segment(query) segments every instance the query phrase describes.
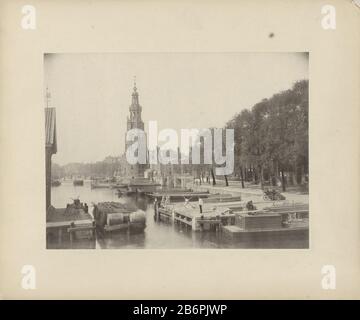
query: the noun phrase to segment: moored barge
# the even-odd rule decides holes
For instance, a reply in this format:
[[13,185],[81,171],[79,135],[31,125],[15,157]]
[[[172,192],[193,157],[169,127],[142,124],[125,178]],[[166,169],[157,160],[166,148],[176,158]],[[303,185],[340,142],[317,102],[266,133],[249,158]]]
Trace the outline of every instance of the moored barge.
[[61,185],[61,181],[57,179],[53,180],[51,182],[51,187],[57,187]]
[[[244,212],[236,214],[235,224],[233,225],[221,226],[222,233],[225,239],[234,239],[246,241],[263,241],[270,238],[271,240],[285,238],[308,239],[309,231],[309,225],[308,212],[306,217],[304,210],[301,215],[297,215],[294,211],[288,211],[274,212],[261,210],[256,212]],[[304,247],[309,246],[306,243]]]
[[96,238],[95,231],[95,223],[92,217],[88,212],[88,208],[87,204],[81,203],[79,199],[75,199],[72,204],[67,204],[66,208],[56,208],[52,206],[47,210],[46,225],[46,232],[47,248],[52,249],[77,248],[95,248],[95,242]]
[[81,179],[77,179],[73,180],[73,185],[76,186],[83,186],[84,185],[84,181]]
[[117,231],[134,232],[143,232],[146,226],[146,216],[144,211],[132,206],[128,204],[124,204],[119,202],[99,202],[101,203],[94,204],[93,215],[96,222],[97,231],[99,231],[103,235]]
[[169,191],[161,192],[163,191],[159,191],[157,192],[149,193],[146,195],[150,198],[160,200],[164,198],[168,198],[171,202],[183,202],[185,199],[189,201],[198,201],[200,197],[201,198],[208,198],[210,195],[209,191],[205,192],[198,192],[190,191],[192,192],[187,191],[183,192],[175,192]]

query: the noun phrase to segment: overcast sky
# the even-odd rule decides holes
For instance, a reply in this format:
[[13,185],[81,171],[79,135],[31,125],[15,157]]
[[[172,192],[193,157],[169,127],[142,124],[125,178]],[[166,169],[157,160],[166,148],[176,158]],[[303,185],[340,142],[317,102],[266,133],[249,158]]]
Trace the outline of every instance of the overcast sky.
[[119,156],[124,150],[126,123],[131,97],[134,76],[136,76],[140,103],[143,108],[142,118],[145,123],[145,131],[149,120],[157,120],[159,128],[173,128],[177,130],[184,128],[196,128],[221,127],[237,113],[278,92],[290,88],[296,80],[308,79],[308,55],[300,53],[138,53],[92,54],[46,54],[44,60],[44,90],[48,86],[51,93],[51,106],[56,107],[58,151],[53,157],[53,161],[59,164],[65,164],[69,162],[95,162],[103,159],[108,155]]

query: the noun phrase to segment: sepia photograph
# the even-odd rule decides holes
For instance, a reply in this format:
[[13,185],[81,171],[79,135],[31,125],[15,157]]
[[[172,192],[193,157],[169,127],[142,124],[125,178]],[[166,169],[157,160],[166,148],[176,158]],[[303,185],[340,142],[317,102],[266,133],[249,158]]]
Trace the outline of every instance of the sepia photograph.
[[309,52],[151,53],[44,53],[45,165],[46,201],[44,213],[46,220],[46,249],[305,249],[309,248],[309,75]]
[[[110,308],[110,304],[77,308],[79,312],[90,309],[92,313],[114,309],[128,317],[157,316],[162,318],[227,316],[243,314],[243,305],[235,306],[231,301],[260,300],[359,299],[360,183],[360,107],[360,6],[357,0],[304,0],[176,1],[96,0],[58,1],[34,0],[30,2],[2,0],[0,4],[1,55],[0,62],[0,213],[0,299],[49,300],[123,300],[123,307]],[[249,307],[252,315],[257,309],[267,315],[272,312],[265,300],[264,308]],[[54,310],[68,314],[69,310],[54,304]],[[274,304],[274,312],[278,312],[280,305]]]

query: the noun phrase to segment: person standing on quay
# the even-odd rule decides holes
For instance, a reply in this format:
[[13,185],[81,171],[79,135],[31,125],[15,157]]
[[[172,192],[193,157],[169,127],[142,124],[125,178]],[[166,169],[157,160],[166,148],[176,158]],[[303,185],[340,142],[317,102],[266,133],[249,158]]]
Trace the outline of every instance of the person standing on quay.
[[154,218],[156,222],[158,219],[158,213],[159,207],[157,197],[155,197],[154,202]]
[[203,212],[202,207],[203,209],[203,199],[199,197],[199,207],[201,215]]

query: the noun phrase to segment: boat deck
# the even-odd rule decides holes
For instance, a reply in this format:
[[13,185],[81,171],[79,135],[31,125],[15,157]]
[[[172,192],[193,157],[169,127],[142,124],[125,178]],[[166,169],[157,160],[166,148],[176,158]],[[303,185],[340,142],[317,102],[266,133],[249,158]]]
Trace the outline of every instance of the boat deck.
[[85,212],[82,206],[79,209],[71,205],[67,208],[51,208],[47,215],[46,229],[47,243],[47,248],[56,248],[75,247],[91,248],[95,248],[95,224],[91,215]]
[[156,198],[167,197],[167,196],[172,197],[180,197],[189,198],[194,197],[198,198],[199,196],[202,197],[209,197],[210,194],[207,192],[155,192],[153,193],[147,193],[146,195],[152,198]]
[[225,207],[207,206],[203,206],[203,211],[201,214],[198,206],[191,203],[186,204],[172,204],[167,206],[166,208],[162,207],[159,208],[157,214],[156,219],[165,220],[184,225],[190,226],[193,231],[203,230],[218,229],[221,224],[231,224],[230,219],[234,223],[235,215],[229,209]]
[[262,228],[246,229],[239,227],[241,226],[234,225],[222,226],[223,230],[233,234],[242,233],[257,233],[270,232],[268,233],[277,232],[283,232],[301,230],[309,230],[308,223],[304,222],[302,223],[292,225],[294,226],[289,226],[278,228]]
[[91,224],[93,220],[92,216],[88,213],[87,213],[82,209],[71,209],[71,212],[65,208],[54,208],[51,213],[47,215],[47,220],[46,224],[47,228],[66,226],[69,226],[72,221],[77,225],[82,225]]

